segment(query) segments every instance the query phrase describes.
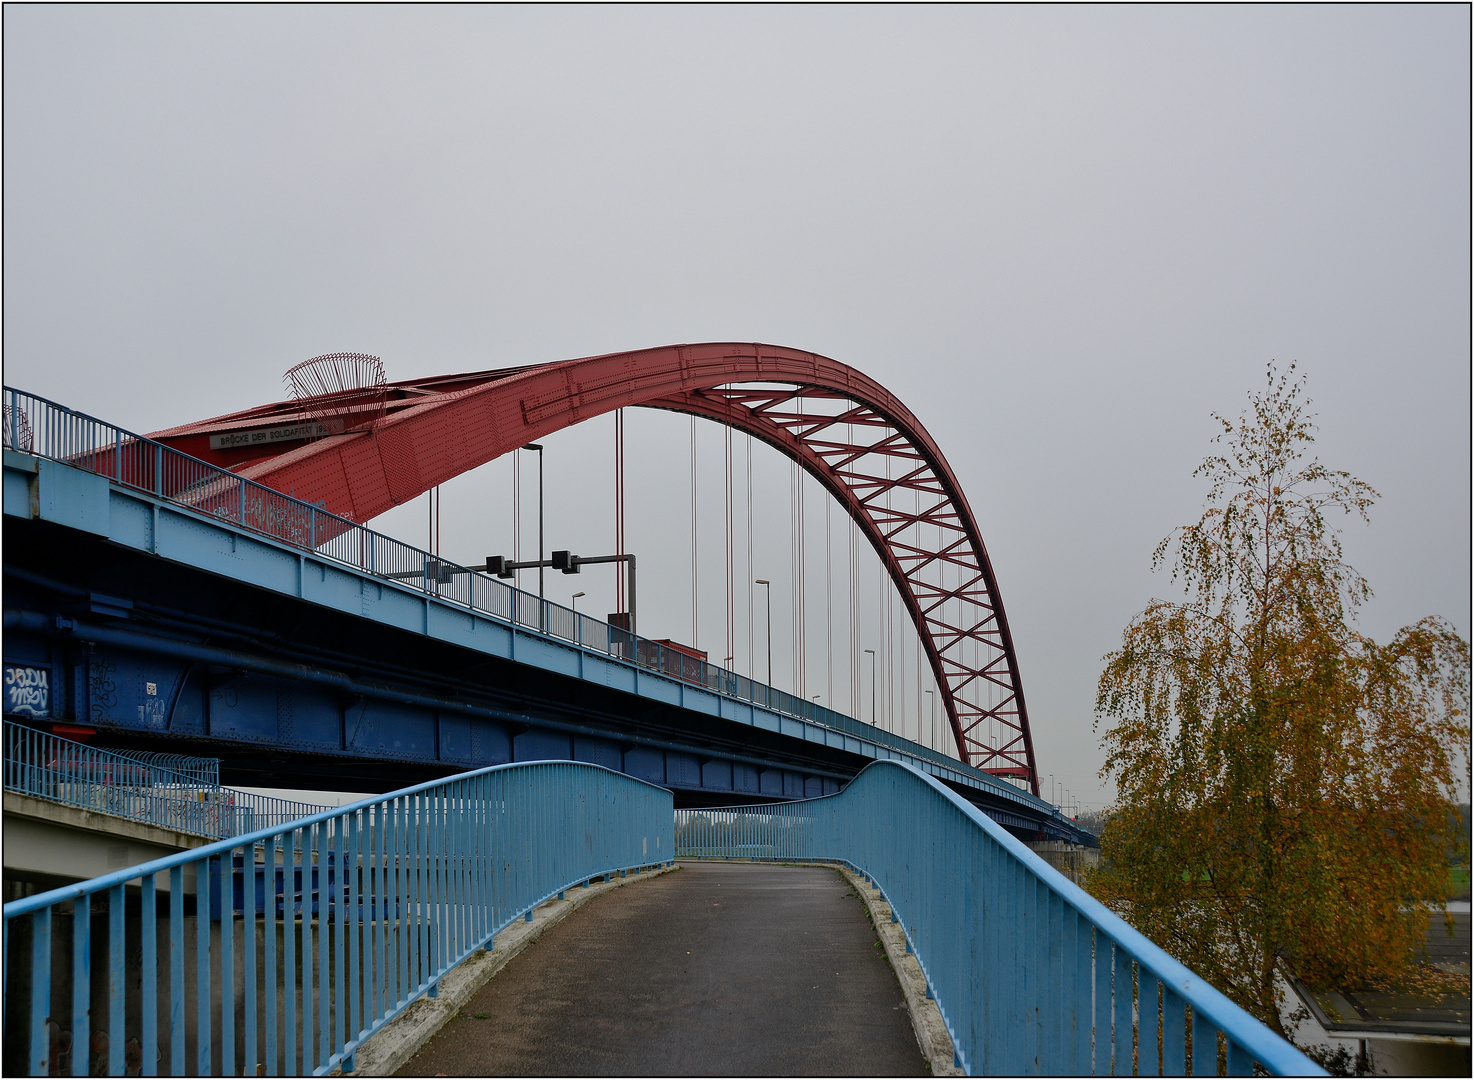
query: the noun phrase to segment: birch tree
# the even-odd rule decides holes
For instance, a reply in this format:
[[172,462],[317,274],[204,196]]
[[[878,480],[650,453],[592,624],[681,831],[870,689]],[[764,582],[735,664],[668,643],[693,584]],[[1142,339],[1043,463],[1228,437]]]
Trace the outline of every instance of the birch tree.
[[1203,517],[1164,539],[1154,552],[1154,568],[1170,567],[1180,600],[1154,600],[1129,624],[1098,681],[1097,722],[1119,798],[1102,837],[1103,866],[1091,879],[1092,892],[1282,1035],[1280,976],[1345,989],[1402,984],[1422,976],[1415,962],[1428,922],[1420,902],[1446,898],[1450,850],[1465,841],[1455,806],[1468,784],[1469,646],[1443,618],[1426,617],[1379,644],[1356,630],[1356,612],[1372,595],[1367,581],[1345,561],[1335,518],[1367,519],[1377,494],[1369,485],[1310,456],[1316,432],[1301,379],[1270,364],[1265,388],[1236,421],[1220,418],[1219,448],[1195,470],[1209,488]]

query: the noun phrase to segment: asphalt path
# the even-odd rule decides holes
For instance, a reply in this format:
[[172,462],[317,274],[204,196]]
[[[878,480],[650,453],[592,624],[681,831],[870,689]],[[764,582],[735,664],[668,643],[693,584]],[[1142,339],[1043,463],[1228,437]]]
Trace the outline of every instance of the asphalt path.
[[685,864],[678,871],[598,897],[550,929],[513,960],[399,1072],[404,1076],[580,1076],[641,1075],[740,1076],[927,1075],[927,1067],[912,1030],[902,994],[864,905],[844,878],[831,869],[743,864]]

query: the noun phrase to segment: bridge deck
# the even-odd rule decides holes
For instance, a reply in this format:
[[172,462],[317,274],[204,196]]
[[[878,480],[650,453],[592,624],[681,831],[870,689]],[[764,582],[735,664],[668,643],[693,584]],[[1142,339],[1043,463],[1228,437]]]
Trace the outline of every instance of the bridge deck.
[[861,900],[838,873],[824,868],[688,863],[675,873],[600,897],[547,932],[496,977],[402,1069],[400,1075],[921,1075],[927,1072],[902,996]]

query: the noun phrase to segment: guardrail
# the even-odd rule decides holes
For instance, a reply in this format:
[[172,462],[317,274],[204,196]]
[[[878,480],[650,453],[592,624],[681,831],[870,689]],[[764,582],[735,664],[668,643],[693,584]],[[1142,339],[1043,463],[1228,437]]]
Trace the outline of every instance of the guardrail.
[[994,783],[1000,792],[1036,809],[1046,805],[1012,785],[947,755],[874,726],[517,589],[493,577],[443,559],[291,496],[44,398],[5,387],[5,448],[50,459],[109,478],[114,482],[437,597],[711,691],[852,735]]
[[355,1048],[422,994],[435,995],[441,976],[551,896],[592,879],[663,864],[672,859],[672,793],[598,766],[572,762],[536,762],[497,766],[413,787],[5,905],[5,1073],[292,1075],[353,1069]]
[[223,839],[282,824],[325,810],[329,807],[248,793],[201,781],[201,776],[219,773],[199,763],[184,774],[166,766],[170,760],[200,763],[209,760],[173,755],[138,755],[99,749],[15,723],[5,721],[4,788],[25,795],[205,837]]
[[677,812],[677,857],[842,862],[869,878],[885,896],[921,966],[954,1042],[958,1065],[971,1075],[1045,1074],[1184,1075],[1190,1062],[1192,1075],[1253,1075],[1256,1064],[1272,1075],[1325,1075],[1313,1062],[1051,867],[989,818],[929,776],[898,762],[875,762],[864,769],[840,794],[800,802]]

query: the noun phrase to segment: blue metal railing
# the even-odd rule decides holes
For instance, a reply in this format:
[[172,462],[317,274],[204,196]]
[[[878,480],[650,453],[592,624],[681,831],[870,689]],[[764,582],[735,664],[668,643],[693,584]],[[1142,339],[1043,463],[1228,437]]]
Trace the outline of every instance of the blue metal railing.
[[866,767],[841,794],[781,805],[676,811],[678,857],[844,862],[880,888],[914,951],[954,1042],[958,1064],[970,1075],[1043,1074],[1184,1075],[1253,1075],[1255,1062],[1273,1075],[1325,1075],[1308,1058],[1057,872],[984,814],[931,777],[898,762],[876,762]]
[[[5,725],[4,789],[34,797],[209,838],[222,839],[278,825],[329,809],[325,806],[270,797],[235,790],[201,779],[218,773],[218,761],[162,754],[139,754],[102,750],[8,721]],[[182,773],[169,766],[180,762],[190,770]]]
[[664,864],[672,858],[672,795],[666,790],[594,765],[572,762],[536,762],[497,766],[417,786],[5,905],[5,1073],[290,1075],[352,1069],[355,1048],[423,993],[434,996],[441,977],[511,923],[563,890],[602,876]]
[[483,573],[453,563],[263,485],[47,399],[5,387],[6,448],[62,462],[164,500],[468,608],[715,692],[871,741],[978,779],[1003,796],[1038,810],[1049,806],[1013,785],[947,755],[874,726],[517,589]]

